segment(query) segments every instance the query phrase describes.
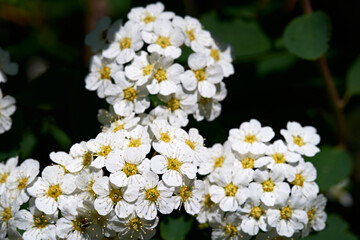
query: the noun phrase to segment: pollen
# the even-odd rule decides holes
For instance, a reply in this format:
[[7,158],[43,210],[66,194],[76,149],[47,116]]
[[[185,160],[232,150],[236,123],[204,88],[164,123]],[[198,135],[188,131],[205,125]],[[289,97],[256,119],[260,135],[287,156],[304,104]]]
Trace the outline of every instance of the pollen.
[[211,102],[212,98],[209,98],[201,97],[199,101],[200,104],[205,105]]
[[298,136],[293,136],[293,140],[294,144],[299,145],[297,146],[301,147],[305,144],[302,137]]
[[141,144],[141,140],[140,139],[136,139],[130,138],[130,140],[128,146],[129,147],[139,147]]
[[205,206],[209,207],[209,208],[213,206],[215,204],[211,199],[210,194],[206,194],[203,201]]
[[152,73],[153,69],[153,65],[151,64],[148,65],[143,68],[143,75],[146,76]]
[[137,96],[137,92],[133,87],[129,87],[129,88],[123,90],[124,95],[124,99],[128,101],[133,101],[135,100]]
[[147,24],[151,22],[154,22],[156,18],[148,13],[147,13],[145,18],[142,20]]
[[28,181],[28,177],[26,177],[24,178],[16,180],[18,181],[18,184],[17,189],[22,190],[26,187]]
[[263,215],[263,211],[259,206],[256,206],[252,207],[252,208],[250,212],[250,216],[257,220],[261,219],[259,218]]
[[105,67],[101,68],[99,72],[100,74],[101,79],[111,79],[110,72],[111,74],[111,69],[108,67]]
[[295,180],[291,183],[294,185],[296,185],[302,187],[305,181],[305,179],[299,172],[297,175],[296,173]]
[[256,141],[257,139],[255,135],[246,135],[244,141],[250,143],[252,143]]
[[159,83],[167,79],[166,71],[162,68],[160,66],[160,69],[159,67],[154,75],[154,77]]
[[116,132],[121,130],[124,129],[124,124],[120,124],[117,122],[115,122],[115,129],[114,127],[113,132]]
[[253,158],[249,157],[244,157],[246,158],[243,158],[241,162],[244,169],[251,168],[251,169],[254,168],[254,164],[255,160]]
[[314,220],[312,219],[315,219],[316,215],[316,211],[313,207],[312,209],[310,209],[307,213],[309,223],[310,223]]
[[131,38],[125,37],[126,38],[122,38],[120,42],[120,48],[122,49],[126,49],[131,47]]
[[122,200],[123,198],[123,197],[122,193],[120,189],[111,189],[109,196],[109,198],[114,202],[112,203],[116,203]]
[[179,100],[175,98],[171,98],[167,103],[168,110],[169,108],[172,112],[176,110],[180,109],[180,102]]
[[222,167],[222,166],[224,162],[224,157],[222,156],[215,158],[214,165],[215,169],[216,168]]
[[276,153],[272,155],[272,157],[277,164],[285,163],[286,161],[283,153]]
[[171,138],[168,132],[167,130],[167,132],[163,132],[160,134],[160,138],[162,141],[167,143],[171,141]]
[[183,186],[180,188],[179,195],[181,198],[182,202],[184,202],[192,196],[192,193],[190,189],[187,186]]
[[186,33],[190,41],[191,41],[195,40],[195,35],[193,30],[187,30]]
[[230,196],[232,197],[236,195],[238,188],[237,186],[236,186],[232,183],[228,184],[225,187],[225,192],[226,196]]
[[92,160],[92,156],[91,152],[88,152],[84,154],[82,158],[83,160],[82,165],[85,166],[89,166],[91,164]]
[[9,175],[9,173],[5,172],[2,174],[0,174],[0,184],[2,184],[6,182],[7,178]]
[[198,82],[202,81],[206,79],[206,74],[205,69],[197,69],[199,70],[194,70],[194,73],[196,78]]
[[59,186],[60,185],[53,185],[51,186],[50,186],[47,192],[47,196],[52,197],[50,198],[57,199],[62,193],[62,192]]
[[211,49],[210,54],[210,55],[215,61],[219,61],[220,57],[220,54],[218,50],[216,49]]
[[87,218],[83,217],[78,217],[73,220],[73,228],[75,231],[84,232],[86,228],[89,224],[89,221],[88,223]]
[[272,192],[274,189],[275,185],[270,179],[268,180],[267,180],[262,183],[262,187],[264,192]]
[[125,165],[123,169],[123,171],[127,176],[128,177],[134,175],[138,173],[137,166],[135,164],[129,163],[125,163]]
[[34,216],[33,220],[34,218],[34,223],[35,227],[40,229],[46,227],[48,224],[48,222],[44,214],[40,214],[42,215]]
[[112,150],[110,146],[102,146],[99,152],[98,153],[99,156],[103,156],[104,157],[108,155],[111,151]]
[[229,236],[230,238],[230,239],[235,236],[237,235],[238,231],[236,226],[235,225],[227,224],[226,225],[224,228],[224,230],[225,234]]
[[159,36],[157,40],[156,41],[156,42],[160,47],[165,48],[171,45],[170,40],[168,37],[160,36]]
[[4,222],[8,222],[12,217],[11,209],[8,207],[9,208],[4,208],[3,212],[0,213],[1,221]]
[[134,218],[130,220],[129,221],[129,228],[133,230],[138,231],[142,228],[143,225],[140,219],[138,218]]
[[285,220],[289,220],[291,218],[293,210],[290,207],[286,206],[287,207],[282,207],[280,211],[280,218]]
[[95,182],[96,181],[90,181],[89,184],[89,186],[87,190],[94,196],[97,194],[93,191],[93,186]]
[[159,193],[157,189],[156,188],[153,188],[146,190],[145,197],[147,200],[154,202],[156,202],[160,194]]
[[180,161],[174,158],[170,158],[169,160],[168,158],[168,169],[174,170],[177,171],[180,169],[181,163]]

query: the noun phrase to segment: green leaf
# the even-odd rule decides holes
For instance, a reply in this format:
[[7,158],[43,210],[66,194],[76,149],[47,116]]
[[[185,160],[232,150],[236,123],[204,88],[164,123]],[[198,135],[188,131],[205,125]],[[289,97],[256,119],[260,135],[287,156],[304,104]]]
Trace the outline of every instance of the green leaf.
[[61,129],[58,126],[54,125],[50,125],[48,131],[49,129],[49,132],[62,149],[66,150],[71,146],[72,142],[68,135]]
[[319,11],[297,17],[289,23],[285,30],[283,37],[284,43],[288,50],[301,58],[308,60],[315,60],[320,57],[325,53],[328,48],[328,44],[330,39],[330,22],[328,16],[324,13],[320,11]]
[[296,62],[298,58],[288,52],[279,52],[281,53],[276,53],[258,61],[257,64],[257,72],[259,76],[259,77],[263,77],[269,74],[270,73],[282,71],[286,70],[292,67]]
[[351,95],[360,94],[360,56],[359,56],[350,68],[347,75],[346,82],[346,88],[347,92]]
[[263,53],[270,49],[270,42],[268,38],[264,33],[260,27],[256,22],[246,22],[240,19],[236,19],[230,22],[224,22],[217,19],[216,13],[212,12],[204,15],[199,19],[205,27],[205,29],[210,31],[212,35],[218,40],[232,46],[234,54],[236,58],[250,58]]
[[357,238],[353,233],[349,232],[348,227],[349,229],[348,223],[344,221],[341,217],[334,214],[332,214],[328,216],[326,228],[324,230],[317,233],[312,234],[304,239],[309,240],[336,240],[341,239],[352,240],[356,240]]
[[24,133],[21,141],[20,144],[19,154],[21,159],[25,159],[29,157],[32,153],[36,146],[38,141],[37,140],[36,136],[30,131],[28,131]]
[[317,177],[316,181],[322,191],[327,191],[331,187],[335,185],[344,179],[348,178],[351,172],[353,163],[350,155],[344,150],[340,148],[332,147],[324,147],[318,154],[311,158],[307,158],[307,160],[311,161],[314,165],[317,170]]
[[161,237],[165,240],[184,240],[188,232],[190,231],[192,223],[192,219],[186,219],[183,215],[178,218],[168,217],[167,216],[167,221],[161,221],[160,224],[160,233]]

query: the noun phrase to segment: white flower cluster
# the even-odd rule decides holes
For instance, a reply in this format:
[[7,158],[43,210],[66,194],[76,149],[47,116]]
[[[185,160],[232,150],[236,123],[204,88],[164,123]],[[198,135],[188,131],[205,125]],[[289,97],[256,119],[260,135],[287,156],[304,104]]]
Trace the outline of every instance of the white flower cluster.
[[[16,111],[15,100],[13,97],[9,96],[3,96],[3,94],[1,88],[0,89],[0,134],[1,134],[7,131],[11,128],[12,123],[12,119],[9,117]],[[0,83],[5,83],[7,80],[5,73],[9,75],[16,75],[18,71],[18,66],[16,63],[10,62],[10,57],[9,52],[4,50],[0,48]]]
[[320,150],[315,146],[320,143],[320,138],[315,129],[309,126],[303,127],[298,122],[289,122],[286,129],[280,131],[286,141],[280,140],[270,143],[275,134],[270,127],[263,127],[256,119],[241,124],[240,128],[230,130],[228,140],[222,145],[217,143],[210,149],[211,155],[199,164],[199,174],[207,176],[204,180],[205,186],[205,194],[201,203],[201,210],[196,219],[201,223],[209,223],[213,230],[211,239],[249,239],[255,235],[261,239],[273,239],[277,236],[289,237],[306,236],[313,230],[319,231],[324,229],[327,216],[324,210],[327,200],[319,191],[319,187],[315,182],[317,174],[313,164],[305,161],[301,155],[313,156]]
[[[88,34],[85,40],[86,44],[90,46],[92,51],[98,53],[91,58],[90,71],[85,80],[87,90],[96,91],[100,98],[105,98],[108,103],[112,105],[116,114],[125,117],[134,112],[138,114],[143,113],[151,106],[150,98],[154,99],[155,108],[150,111],[150,115],[156,118],[166,119],[174,126],[186,126],[188,122],[188,115],[193,114],[194,118],[199,121],[206,119],[211,121],[218,117],[221,111],[221,101],[225,98],[227,93],[223,79],[234,73],[229,47],[224,50],[220,49],[208,31],[204,30],[198,19],[187,16],[184,18],[177,16],[172,12],[164,11],[164,5],[160,2],[142,7],[133,8],[128,15],[128,21],[123,24],[120,19],[112,24],[108,17],[102,18],[98,23],[95,30]],[[186,71],[184,66],[174,62],[183,54],[183,48],[190,48],[192,52],[188,57]]]

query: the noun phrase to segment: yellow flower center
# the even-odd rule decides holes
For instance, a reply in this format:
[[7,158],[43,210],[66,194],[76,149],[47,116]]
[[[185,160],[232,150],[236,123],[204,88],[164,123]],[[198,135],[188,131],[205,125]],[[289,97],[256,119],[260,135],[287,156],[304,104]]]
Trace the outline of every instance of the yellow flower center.
[[9,208],[4,208],[3,212],[0,213],[2,223],[3,222],[8,222],[12,217],[11,209]]
[[111,74],[111,69],[108,67],[105,67],[101,68],[99,72],[100,74],[101,79],[111,79],[110,72]]
[[222,156],[215,158],[214,165],[215,169],[216,168],[222,167],[222,166],[224,162],[224,157]]
[[130,220],[129,221],[129,228],[133,230],[138,231],[141,229],[143,224],[142,223],[140,219],[138,218],[134,218]]
[[127,176],[128,177],[134,175],[138,173],[137,166],[135,164],[129,163],[125,163],[125,165],[123,169],[123,171]]
[[139,147],[141,144],[141,140],[140,139],[136,139],[130,138],[130,140],[128,146],[129,147]]
[[146,14],[146,17],[142,20],[147,24],[151,22],[154,22],[156,18],[153,16],[149,14]]
[[257,140],[255,135],[246,135],[244,141],[250,143],[252,143],[256,141]]
[[181,163],[180,161],[174,158],[170,158],[169,160],[168,158],[168,169],[174,170],[178,171],[180,169]]
[[102,146],[99,152],[98,153],[99,156],[103,156],[104,157],[108,155],[111,151],[112,150],[110,146]]
[[190,41],[196,40],[195,39],[195,35],[193,31],[194,30],[189,30],[185,31]]
[[90,180],[89,185],[88,191],[94,196],[97,194],[93,191],[93,186],[95,182],[96,181],[91,181]]
[[168,132],[163,132],[160,134],[160,138],[162,141],[167,143],[171,141],[171,138]]
[[122,38],[120,42],[120,48],[123,49],[130,48],[131,46],[131,39],[127,37],[123,38]]
[[61,189],[60,189],[59,185],[54,185],[50,186],[47,192],[47,196],[48,196],[56,200],[62,193]]
[[241,162],[244,169],[250,168],[254,168],[254,164],[255,160],[253,158],[249,157],[244,157],[246,158],[243,158]]
[[28,177],[24,177],[26,178],[19,179],[17,180],[18,184],[17,188],[18,190],[22,190],[26,187],[28,179]]
[[146,194],[145,192],[146,197],[145,198],[150,201],[156,202],[160,194],[159,193],[157,189],[156,188],[153,188],[146,190]]
[[272,192],[275,186],[275,185],[270,179],[268,180],[267,180],[262,183],[262,187],[265,192]]
[[293,136],[293,140],[294,144],[298,145],[300,147],[304,145],[305,144],[302,138],[303,137],[297,136]]
[[180,188],[179,195],[181,198],[182,202],[184,202],[192,196],[192,193],[190,189],[187,186],[183,186]]
[[151,64],[148,65],[143,68],[143,75],[146,76],[152,73],[153,69],[153,65]]
[[211,102],[212,98],[209,98],[201,97],[199,101],[199,103],[205,105]]
[[272,157],[277,164],[285,163],[285,161],[286,163],[285,158],[283,153],[276,153],[272,155]]
[[185,141],[186,145],[187,145],[193,150],[195,150],[196,146],[195,142],[192,141],[188,139]]
[[226,196],[235,196],[237,192],[238,188],[238,187],[231,183],[229,185],[228,183],[225,187],[225,192]]
[[111,189],[109,196],[110,198],[113,202],[114,203],[116,203],[122,200],[123,198],[123,197],[122,193],[120,189]]
[[133,87],[129,87],[129,88],[123,90],[124,95],[124,99],[129,101],[133,101],[135,100],[137,96],[137,92]]
[[119,124],[117,121],[113,124],[115,124],[115,129],[114,127],[113,132],[116,132],[121,130],[124,129],[124,124]]
[[0,174],[0,183],[2,184],[6,182],[7,178],[9,175],[9,173],[5,172],[2,174]]
[[280,211],[280,218],[285,220],[289,220],[291,218],[293,210],[289,207],[285,206],[287,207],[282,207]]
[[210,55],[215,61],[219,61],[220,57],[220,54],[218,50],[216,49],[211,49],[210,54]]
[[42,214],[38,216],[34,216],[34,224],[36,228],[41,228],[39,229],[46,227],[48,223],[47,219],[46,219],[44,214]]
[[291,183],[294,185],[300,186],[302,187],[305,181],[305,179],[299,172],[297,175],[296,173],[295,180]]
[[74,220],[73,221],[73,229],[76,231],[78,231],[82,233],[84,232],[86,228],[89,224],[89,223],[86,217],[78,217]]
[[206,79],[206,74],[205,69],[197,69],[199,70],[195,70],[194,73],[196,78],[198,82],[202,81]]
[[259,220],[262,215],[263,215],[263,211],[259,206],[255,206],[254,208],[253,206],[250,212],[250,216],[257,220]]
[[311,223],[314,218],[315,220],[316,215],[316,211],[313,207],[312,209],[310,209],[307,213],[309,223]]
[[159,67],[154,75],[154,78],[159,82],[161,82],[167,79],[166,71],[162,68],[160,66],[160,69]]
[[160,35],[156,41],[157,44],[161,46],[159,47],[165,48],[171,45],[170,40],[168,37],[161,36]]
[[180,109],[180,102],[179,100],[175,98],[171,98],[167,103],[168,110],[169,108],[172,112],[176,110]]
[[224,228],[224,231],[226,235],[227,235],[231,238],[237,235],[238,231],[236,226],[235,225],[227,224],[226,225]]
[[204,205],[210,208],[211,207],[215,204],[211,199],[210,194],[206,194],[203,201],[204,201]]
[[84,154],[82,158],[83,160],[82,165],[85,166],[89,166],[91,164],[92,160],[92,156],[91,152],[88,152]]

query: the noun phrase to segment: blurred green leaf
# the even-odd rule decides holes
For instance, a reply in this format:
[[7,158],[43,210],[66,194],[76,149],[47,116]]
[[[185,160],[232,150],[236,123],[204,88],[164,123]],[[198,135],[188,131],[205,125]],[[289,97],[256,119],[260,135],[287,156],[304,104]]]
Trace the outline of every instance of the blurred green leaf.
[[307,158],[307,160],[311,161],[314,165],[317,170],[317,179],[316,181],[322,191],[327,191],[331,187],[335,185],[345,178],[348,178],[351,172],[353,164],[351,157],[346,151],[340,148],[334,147],[324,147],[318,154],[311,158]]
[[0,162],[5,161],[10,158],[12,157],[16,157],[14,156],[18,155],[18,150],[14,149],[12,150],[11,150],[7,152],[0,152]]
[[20,145],[19,154],[21,159],[25,159],[29,157],[33,152],[36,146],[38,141],[36,137],[31,131],[26,131],[28,132],[24,132]]
[[350,68],[347,74],[346,83],[346,88],[348,93],[352,95],[359,94],[360,94],[360,56],[359,56]]
[[257,72],[259,77],[263,77],[271,73],[280,71],[284,71],[292,67],[296,62],[298,58],[296,57],[292,54],[288,52],[279,52],[281,53],[276,53],[269,56],[258,61],[257,64]]
[[236,58],[244,58],[253,57],[259,54],[262,54],[270,49],[270,42],[268,37],[264,33],[260,27],[257,22],[246,22],[240,19],[236,19],[230,22],[220,21],[217,17],[215,12],[211,12],[204,15],[200,18],[201,23],[205,26],[205,29],[210,31],[213,36],[217,38],[217,40],[226,44],[230,44],[233,48],[233,51]]
[[283,37],[285,46],[287,47],[289,51],[300,57],[304,59],[310,60],[314,60],[318,58],[324,54],[328,48],[328,43],[330,39],[330,22],[328,16],[324,13],[320,11],[319,11],[297,17],[289,23],[285,30]]
[[53,136],[55,140],[62,149],[66,150],[71,146],[72,142],[68,135],[61,129],[57,126],[55,125],[50,125],[49,129],[49,133]]
[[192,49],[186,46],[184,44],[181,49],[182,51],[182,52],[181,56],[176,60],[185,65],[189,64],[188,63],[187,61],[190,54],[194,52],[191,50]]
[[250,4],[252,5],[240,6],[232,6],[226,7],[224,8],[224,12],[225,14],[239,18],[250,19],[254,19],[256,16],[256,4]]
[[183,215],[179,218],[167,217],[167,221],[161,221],[160,224],[160,233],[161,237],[165,240],[184,240],[188,232],[190,231],[192,223],[192,219],[187,221]]
[[356,240],[357,238],[353,233],[349,232],[348,227],[349,229],[348,223],[346,222],[339,216],[333,214],[328,216],[326,228],[324,230],[309,236],[304,239],[309,240],[336,240],[341,239],[352,240]]

